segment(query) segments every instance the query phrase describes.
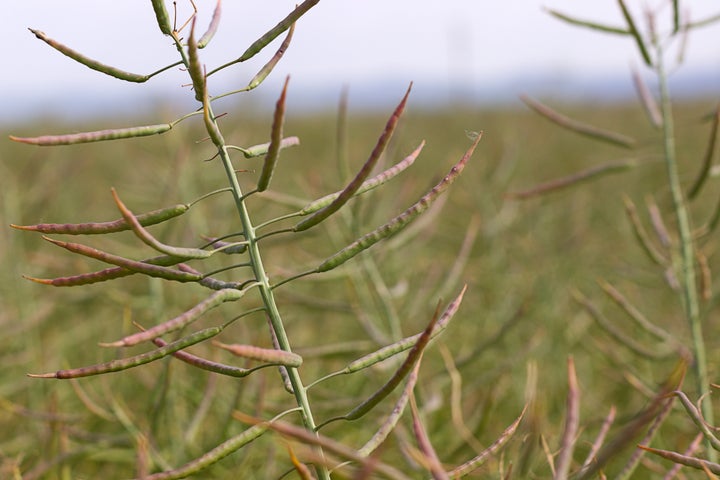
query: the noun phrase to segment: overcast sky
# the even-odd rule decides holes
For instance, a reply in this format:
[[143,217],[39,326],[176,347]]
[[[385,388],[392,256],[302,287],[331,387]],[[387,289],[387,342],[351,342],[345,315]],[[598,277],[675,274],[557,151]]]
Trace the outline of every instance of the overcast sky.
[[[616,0],[502,0],[321,0],[298,24],[293,43],[267,85],[260,89],[275,96],[278,84],[289,73],[296,88],[307,88],[310,102],[320,93],[335,99],[343,85],[349,85],[351,93],[378,90],[378,97],[398,98],[397,86],[415,81],[416,96],[431,95],[463,85],[474,93],[512,95],[531,88],[535,80],[553,78],[559,89],[576,80],[611,77],[622,78],[631,65],[642,65],[631,39],[586,30],[564,24],[543,12],[543,5],[574,16],[618,26],[625,25]],[[144,85],[122,82],[89,70],[54,51],[26,30],[31,26],[91,57],[135,73],[148,73],[175,61],[175,52],[168,38],[159,34],[149,1],[83,0],[22,0],[5,6],[0,23],[5,38],[1,47],[6,71],[0,82],[1,118],[22,117],[25,112],[64,111],[68,116],[94,103],[101,104],[100,96],[130,108],[146,95],[182,93],[183,73],[175,70]],[[201,57],[208,69],[240,55],[250,43],[274,25],[293,8],[297,0],[223,0],[223,19],[219,32]],[[712,74],[720,87],[720,26],[699,29],[688,40],[685,74]],[[277,41],[253,60],[217,75],[214,91],[243,87],[278,47]],[[701,19],[720,12],[720,2],[695,0],[681,2],[691,19]],[[662,18],[670,18],[669,0],[627,0],[644,27],[641,5],[663,6]],[[199,9],[198,30],[204,31],[216,1],[195,0]],[[178,0],[179,22],[189,15],[189,1]]]

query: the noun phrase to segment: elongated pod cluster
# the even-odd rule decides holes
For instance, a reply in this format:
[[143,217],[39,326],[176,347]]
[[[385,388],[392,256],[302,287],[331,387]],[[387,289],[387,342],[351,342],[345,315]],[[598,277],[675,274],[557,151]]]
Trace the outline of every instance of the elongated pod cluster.
[[[138,461],[138,476],[146,480],[177,479],[195,475],[272,430],[303,440],[312,458],[309,462],[290,449],[291,464],[303,478],[330,480],[334,459],[331,452],[366,469],[357,478],[378,472],[393,479],[407,478],[396,468],[370,457],[398,425],[406,405],[410,403],[416,426],[420,425],[413,390],[419,377],[422,355],[445,329],[461,305],[465,288],[441,311],[440,304],[429,322],[414,335],[403,335],[399,320],[390,327],[392,334],[361,341],[365,354],[306,386],[309,362],[318,358],[295,349],[273,289],[306,275],[326,273],[403,229],[431,207],[462,172],[482,136],[474,135],[472,145],[444,178],[406,210],[365,235],[343,233],[340,245],[348,244],[311,271],[271,284],[279,265],[265,266],[276,258],[266,253],[273,241],[315,235],[310,231],[330,218],[348,220],[353,214],[348,207],[360,196],[373,197],[375,190],[412,167],[425,145],[424,140],[401,160],[384,159],[408,102],[412,82],[385,124],[376,142],[353,177],[345,174],[335,192],[288,202],[293,211],[256,223],[254,216],[269,215],[254,205],[283,196],[273,190],[279,183],[280,153],[300,143],[298,137],[285,135],[286,111],[291,93],[288,75],[276,101],[269,135],[242,146],[228,144],[233,134],[222,125],[239,112],[220,101],[223,97],[255,89],[267,79],[292,43],[296,22],[320,0],[304,0],[232,60],[218,66],[206,66],[205,51],[221,28],[222,0],[217,0],[207,30],[200,36],[198,9],[205,6],[191,1],[193,12],[178,22],[178,4],[169,12],[166,0],[150,0],[157,26],[167,42],[172,42],[178,60],[149,74],[136,74],[95,60],[33,28],[32,34],[59,53],[88,68],[123,81],[143,83],[175,66],[189,78],[184,85],[196,102],[195,108],[175,120],[41,136],[11,136],[12,141],[37,146],[71,146],[80,151],[84,144],[159,135],[174,129],[179,122],[196,121],[205,131],[195,139],[199,147],[213,150],[197,164],[205,168],[220,167],[225,175],[223,185],[189,203],[180,203],[136,214],[131,200],[113,187],[110,193],[121,218],[107,221],[11,225],[18,230],[41,233],[44,240],[79,257],[104,264],[100,270],[48,278],[25,277],[32,281],[50,286],[79,287],[131,276],[151,278],[152,285],[184,290],[180,302],[188,303],[151,322],[132,319],[137,330],[111,334],[114,339],[99,346],[113,349],[112,357],[84,366],[28,375],[34,378],[73,379],[127,371],[145,365],[152,376],[160,372],[164,383],[157,393],[158,412],[166,400],[165,388],[183,379],[169,369],[179,361],[213,377],[190,426],[180,437],[188,443],[209,415],[215,389],[269,367],[276,370],[278,390],[291,393],[278,401],[258,402],[257,414],[271,420],[259,420],[239,434],[226,436],[191,460],[165,459],[166,449],[152,447],[153,454]],[[373,367],[394,368],[383,384],[340,417],[324,414],[313,408],[310,389],[337,376],[366,373]],[[398,389],[403,389],[392,412],[362,449],[353,450],[325,437],[318,431],[329,422],[357,420],[383,403]],[[157,226],[177,219],[214,195],[208,232],[197,232],[197,243],[182,236],[183,245],[171,243],[172,229]],[[249,60],[276,41],[274,53],[237,91],[214,92],[217,72]],[[138,450],[145,456],[146,437],[160,442],[166,435],[149,435],[133,424],[135,415],[128,415],[112,392],[112,413],[129,432],[137,432]],[[432,474],[441,478],[446,472],[424,431],[420,453],[435,459]],[[141,249],[152,250],[155,254],[115,253],[122,232]],[[179,456],[196,451],[204,441],[177,450]],[[257,317],[266,321],[266,327],[255,331],[252,323]],[[217,206],[221,197],[233,208],[229,212]],[[353,218],[348,232],[362,231]],[[288,417],[299,426],[286,425],[280,418]],[[272,385],[263,379],[262,396]],[[312,314],[300,320],[312,323]],[[226,431],[211,429],[217,437]],[[120,233],[108,241],[101,237]],[[217,216],[225,222],[217,228]]]

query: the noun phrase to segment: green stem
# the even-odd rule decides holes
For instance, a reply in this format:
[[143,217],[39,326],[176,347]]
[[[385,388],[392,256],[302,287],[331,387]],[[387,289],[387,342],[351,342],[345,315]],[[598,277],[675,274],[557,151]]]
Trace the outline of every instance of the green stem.
[[[700,319],[695,270],[695,256],[690,221],[678,174],[672,109],[666,73],[663,64],[663,53],[660,46],[657,46],[658,53],[656,61],[656,69],[658,77],[661,101],[661,109],[663,120],[663,131],[664,149],[668,180],[671,192],[674,210],[677,218],[680,241],[680,260],[679,277],[682,283],[685,314],[690,327],[698,393],[701,398],[709,393],[709,385],[706,355],[702,324]],[[710,402],[702,402],[702,414],[705,420],[710,425],[714,424],[713,413]],[[717,455],[714,449],[708,444],[707,453],[709,461],[716,462]]]
[[[227,144],[218,127],[212,108],[205,90],[203,102],[206,106],[211,124],[205,124],[211,139],[217,148],[219,156],[225,170],[232,196],[243,227],[243,235],[247,244],[247,251],[250,258],[250,265],[253,271],[266,311],[281,350],[293,353],[285,330],[284,325],[275,301],[269,279],[266,275],[261,256],[258,243],[259,238],[254,227],[245,203],[243,194],[230,158]],[[306,389],[301,379],[298,369],[294,367],[285,367],[287,372],[303,423],[306,429],[316,435],[316,425],[309,402]],[[176,46],[190,74],[190,61],[177,35],[173,33]],[[322,462],[317,465],[317,472],[321,480],[330,480],[329,470]],[[318,446],[318,452],[321,458],[325,455]],[[193,78],[194,83],[200,79]],[[203,85],[203,89],[207,89],[207,85]]]
[[[258,245],[259,240],[247,209],[224,139],[221,138],[222,142],[218,147],[219,155],[229,181],[235,203],[243,228],[244,235],[247,243],[251,266],[255,277],[259,285],[259,290],[269,318],[281,349],[288,352],[292,352],[291,346],[285,330],[283,322],[275,301],[269,279],[266,275]],[[316,431],[316,424],[313,417],[306,391],[297,368],[291,367],[286,367],[296,401],[299,408],[304,426],[313,433]],[[330,480],[328,469],[323,465],[318,465],[317,469],[321,479]],[[211,110],[210,117],[215,118]]]

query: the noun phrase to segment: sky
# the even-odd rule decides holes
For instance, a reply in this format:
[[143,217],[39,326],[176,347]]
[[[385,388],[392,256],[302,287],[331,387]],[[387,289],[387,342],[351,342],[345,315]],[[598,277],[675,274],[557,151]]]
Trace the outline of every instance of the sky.
[[[275,97],[285,76],[290,74],[297,108],[325,108],[335,103],[343,87],[349,88],[351,103],[359,108],[393,104],[412,80],[417,101],[431,105],[452,102],[494,103],[514,100],[519,93],[536,91],[591,98],[612,88],[630,90],[629,69],[635,66],[648,78],[631,37],[611,35],[567,25],[544,12],[545,6],[575,17],[622,27],[625,23],[616,0],[502,0],[321,0],[298,24],[292,44],[268,82],[255,91],[259,102]],[[176,60],[174,46],[158,30],[149,1],[81,0],[23,0],[5,8],[0,22],[5,39],[0,49],[6,65],[12,69],[0,79],[0,121],[51,115],[73,117],[115,108],[131,114],[149,104],[149,99],[190,97],[182,86],[188,78],[176,68],[141,85],[120,81],[85,68],[48,47],[26,29],[31,26],[95,59],[134,73],[149,73]],[[222,23],[212,43],[202,51],[202,60],[209,69],[238,57],[246,47],[291,11],[297,0],[270,0],[264,1],[224,0]],[[680,85],[689,85],[692,79],[701,78],[712,87],[720,87],[720,25],[698,29],[688,37],[684,64],[671,78]],[[212,93],[244,87],[278,47],[279,39],[250,61],[226,70],[211,79]],[[659,9],[659,31],[665,30],[671,11],[669,0],[626,0],[643,29],[646,24],[642,8],[648,6]],[[696,20],[720,13],[720,5],[713,0],[681,1],[683,15]],[[194,0],[198,8],[198,31],[204,31],[215,6],[215,0]],[[192,12],[189,0],[178,0],[178,23],[182,23]]]

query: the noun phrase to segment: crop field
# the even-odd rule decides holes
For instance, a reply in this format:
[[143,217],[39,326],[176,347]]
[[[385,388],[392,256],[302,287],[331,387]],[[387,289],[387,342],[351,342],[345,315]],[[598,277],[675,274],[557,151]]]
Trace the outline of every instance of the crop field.
[[[112,114],[83,121],[46,119],[3,125],[0,143],[0,365],[0,479],[356,479],[656,479],[718,478],[720,446],[713,393],[720,383],[716,279],[720,193],[717,158],[720,109],[711,98],[680,101],[673,90],[687,35],[720,19],[691,20],[677,1],[645,11],[641,28],[623,0],[618,1],[623,25],[606,25],[547,11],[566,23],[626,38],[645,69],[633,74],[638,101],[572,103],[520,95],[518,104],[492,108],[468,102],[427,109],[414,102],[412,83],[388,111],[356,110],[344,97],[328,112],[293,111],[291,98],[304,95],[287,77],[282,88],[260,101],[244,95],[268,78],[292,41],[295,25],[319,0],[305,0],[225,64],[208,66],[204,54],[223,16],[219,0],[203,34],[194,1],[184,24],[163,0],[152,0],[154,22],[176,58],[152,74],[136,74],[104,63],[31,28],[35,38],[76,63],[117,80],[141,84],[166,71],[180,76],[192,106],[181,112],[162,104],[135,118]],[[221,93],[215,74],[257,56],[265,62],[245,88]]]
[[[461,178],[419,221],[326,277],[309,276],[276,293],[294,349],[304,357],[303,374],[310,382],[377,348],[373,327],[394,340],[423,331],[438,305],[452,300],[467,285],[462,304],[444,333],[426,349],[414,394],[428,435],[444,465],[459,465],[493,443],[526,409],[516,433],[474,473],[483,478],[549,478],[552,474],[549,458],[557,455],[568,415],[568,357],[576,369],[579,422],[573,468],[579,468],[612,410],[615,414],[605,444],[620,443],[604,470],[612,476],[622,469],[652,422],[632,427],[681,363],[682,354],[634,323],[601,287],[612,285],[648,319],[682,345],[691,343],[681,301],[663,269],[651,261],[637,240],[623,200],[632,200],[653,244],[661,248],[646,205],[655,206],[670,232],[674,224],[657,131],[647,126],[640,105],[559,105],[558,109],[591,123],[633,136],[639,147],[628,150],[566,132],[526,109],[421,111],[410,104],[381,162],[387,166],[405,157],[424,139],[427,145],[411,168],[379,190],[355,198],[348,213],[321,230],[300,237],[268,237],[265,269],[270,279],[285,278],[319,262],[348,242],[345,230],[365,234],[406,208],[441,178],[470,145],[466,129],[485,133]],[[211,151],[199,124],[184,123],[163,136],[47,149],[8,142],[8,135],[103,129],[114,121],[102,118],[92,125],[28,124],[12,128],[0,146],[2,199],[0,243],[1,346],[0,403],[0,474],[1,478],[126,478],[140,471],[175,467],[248,427],[233,412],[268,419],[292,405],[273,367],[240,379],[201,371],[169,358],[122,372],[63,381],[25,376],[102,362],[145,350],[98,347],[134,331],[133,321],[147,328],[191,307],[202,299],[198,286],[136,276],[82,287],[51,287],[21,277],[49,278],[97,270],[101,265],[43,242],[39,235],[8,228],[8,224],[102,221],[119,218],[110,187],[136,212],[189,201],[223,187],[223,173]],[[300,145],[284,150],[270,190],[251,199],[256,223],[292,211],[289,198],[309,200],[340,189],[367,158],[386,120],[386,113],[350,115],[339,125],[335,112],[305,116],[288,113],[284,133],[299,137]],[[243,478],[277,478],[292,467],[290,452],[309,454],[298,443],[271,432],[211,467],[208,478],[236,478],[234,472],[255,472]],[[201,201],[176,220],[153,227],[155,236],[170,244],[198,245],[203,236],[222,235],[238,221],[225,192]],[[381,386],[399,364],[391,358],[359,374],[330,379],[309,391],[320,421],[342,414]],[[688,186],[699,173],[709,134],[712,103],[676,104],[680,178]],[[417,477],[422,470],[420,456],[413,444],[411,419],[407,413],[381,450],[381,460]],[[684,452],[697,435],[697,428],[677,401],[652,439],[652,447]],[[358,421],[329,423],[321,432],[357,449],[372,435],[392,406],[397,394]],[[634,159],[634,167],[524,199],[511,195],[597,165]],[[268,141],[270,115],[254,114],[240,122],[226,121],[225,136],[234,144],[249,145]],[[269,347],[266,322],[255,314],[232,324],[217,339]],[[701,301],[710,380],[718,376],[716,295],[712,293]],[[152,251],[126,232],[93,240],[93,246],[131,258],[152,257]],[[720,191],[713,176],[691,206],[696,230],[712,215]],[[659,478],[673,466],[668,461],[646,456],[633,478]],[[705,281],[714,278],[715,234],[701,238]],[[263,160],[238,157],[239,180],[251,185]],[[237,306],[229,303],[210,312],[198,322],[204,328],[233,316]],[[189,349],[198,355],[230,362],[217,347],[205,342]],[[603,312],[610,328],[593,319],[583,301]],[[698,396],[689,369],[683,389],[691,399]]]

